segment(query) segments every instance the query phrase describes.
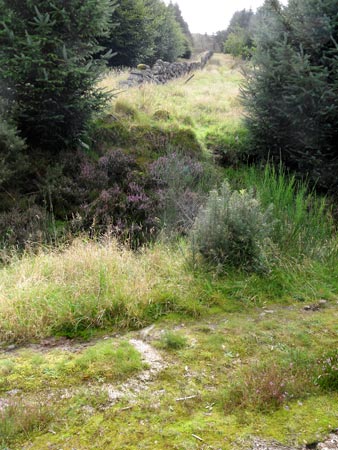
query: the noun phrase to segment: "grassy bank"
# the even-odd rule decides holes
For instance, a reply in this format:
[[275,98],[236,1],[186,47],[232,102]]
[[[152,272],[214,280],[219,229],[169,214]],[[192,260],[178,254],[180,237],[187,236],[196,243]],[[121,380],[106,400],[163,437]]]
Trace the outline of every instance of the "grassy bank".
[[0,287],[0,340],[6,342],[25,342],[53,335],[89,337],[97,329],[130,329],[143,327],[170,313],[176,313],[194,317],[206,314],[209,308],[217,308],[225,310],[239,310],[269,303],[288,303],[294,301],[315,301],[320,298],[337,299],[338,287],[338,275],[336,261],[322,261],[309,258],[298,259],[279,257],[268,274],[249,274],[231,270],[225,275],[217,276],[212,268],[193,270],[190,263],[189,248],[183,243],[177,246],[160,244],[136,253],[117,245],[115,241],[103,243],[88,242],[79,240],[63,251],[48,251],[36,256],[27,256],[1,270]]
[[[247,141],[247,134],[242,122],[243,110],[238,97],[239,87],[242,77],[240,70],[240,63],[228,55],[216,54],[204,70],[195,72],[193,77],[187,84],[185,79],[179,79],[160,86],[148,84],[121,92],[119,82],[127,77],[126,73],[120,75],[113,72],[105,77],[101,83],[101,87],[116,90],[117,98],[113,103],[111,112],[118,123],[112,127],[122,125],[126,134],[131,130],[138,138],[134,146],[147,146],[142,138],[142,134],[147,131],[154,131],[150,136],[157,140],[157,148],[166,145],[175,147],[180,146],[187,152],[198,145],[206,152],[222,149],[222,153],[232,153],[238,149],[244,149]],[[180,141],[176,142],[172,135],[180,129],[182,134]],[[194,136],[196,140],[185,138],[184,132],[189,136]],[[162,129],[162,136],[155,132]]]

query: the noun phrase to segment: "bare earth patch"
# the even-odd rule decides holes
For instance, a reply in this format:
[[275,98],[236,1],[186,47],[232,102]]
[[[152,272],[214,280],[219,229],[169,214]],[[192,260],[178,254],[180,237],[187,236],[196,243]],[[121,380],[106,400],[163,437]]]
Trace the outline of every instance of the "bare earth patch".
[[334,431],[336,432],[331,433],[328,437],[324,442],[311,445],[300,448],[285,446],[277,442],[270,442],[259,439],[255,439],[251,448],[251,450],[306,450],[310,449],[319,450],[338,450],[338,430]]
[[114,402],[126,396],[134,397],[139,393],[147,389],[149,384],[160,371],[164,369],[167,365],[158,351],[156,350],[150,345],[142,340],[136,339],[131,339],[130,342],[134,347],[142,356],[143,361],[148,365],[148,368],[130,379],[126,382],[117,387],[114,385],[106,386],[110,401]]

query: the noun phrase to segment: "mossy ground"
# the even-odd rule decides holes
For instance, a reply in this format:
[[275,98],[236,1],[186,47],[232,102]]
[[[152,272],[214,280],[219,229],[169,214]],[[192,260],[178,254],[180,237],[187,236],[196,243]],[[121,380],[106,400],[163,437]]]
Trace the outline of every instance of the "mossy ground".
[[[133,332],[122,336],[95,342],[81,350],[81,343],[69,341],[67,351],[64,346],[50,350],[34,349],[23,349],[1,354],[1,368],[10,371],[11,376],[2,388],[2,398],[15,403],[16,413],[7,419],[7,431],[2,421],[2,448],[53,449],[59,448],[94,449],[221,449],[246,448],[253,436],[277,440],[286,444],[299,444],[316,441],[326,435],[338,422],[337,393],[324,392],[315,383],[321,368],[318,362],[323,353],[336,345],[338,316],[335,302],[329,302],[317,311],[306,311],[299,302],[287,306],[276,305],[271,309],[253,307],[244,312],[212,314],[198,321],[177,319],[174,315],[156,324],[147,335],[147,342],[159,349],[168,365],[137,391],[126,389],[124,397],[115,402],[110,401],[105,391],[106,383],[128,382],[128,378],[142,368],[139,357],[125,342],[140,334]],[[257,399],[263,394],[269,398],[275,394],[266,387],[264,393],[252,392],[258,380],[249,380],[244,374],[252,373],[256,376],[257,366],[280,367],[288,393],[280,404],[258,404]],[[17,423],[27,411],[39,419],[39,424],[33,421],[21,430]],[[175,333],[185,345],[163,346],[163,338],[169,331],[173,342]],[[242,402],[228,400],[238,394],[238,386],[242,387]],[[125,348],[118,361],[114,359],[116,354],[108,349]],[[97,355],[98,348],[105,357],[92,359],[87,354]],[[62,369],[67,364],[77,368],[69,372]],[[267,385],[277,382],[274,371]],[[129,370],[121,369],[126,359],[129,360]],[[115,368],[115,377],[109,375],[109,368]],[[15,434],[9,433],[11,420]],[[72,386],[73,390],[63,390],[64,386]]]

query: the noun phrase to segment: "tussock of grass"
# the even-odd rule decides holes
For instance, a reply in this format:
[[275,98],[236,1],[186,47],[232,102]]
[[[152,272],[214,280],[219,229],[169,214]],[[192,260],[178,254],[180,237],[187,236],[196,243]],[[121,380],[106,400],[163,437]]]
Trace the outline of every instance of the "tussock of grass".
[[53,334],[72,336],[91,328],[104,328],[108,326],[116,326],[120,328],[138,328],[171,311],[197,313],[199,308],[198,294],[191,281],[193,276],[184,269],[184,257],[161,246],[135,254],[125,248],[119,247],[114,240],[102,245],[97,243],[77,241],[62,253],[55,251],[32,257],[28,256],[1,271],[0,286],[0,340],[20,342],[44,337]]
[[159,344],[160,347],[164,349],[173,350],[177,350],[183,348],[187,345],[187,338],[183,335],[182,334],[177,332],[167,331],[161,337]]
[[0,409],[0,448],[5,449],[9,448],[5,445],[22,436],[26,436],[30,433],[35,432],[40,432],[46,429],[53,417],[53,409],[47,404],[45,404],[41,398],[37,397],[29,400],[12,401],[4,409]]
[[304,398],[311,392],[315,391],[314,383],[316,366],[313,361],[309,361],[310,365],[307,367],[299,367],[293,364],[283,365],[278,361],[268,360],[260,363],[253,364],[240,370],[235,372],[232,376],[233,381],[228,386],[223,396],[223,406],[226,411],[235,409],[233,408],[251,409],[266,412],[279,408],[288,402]]

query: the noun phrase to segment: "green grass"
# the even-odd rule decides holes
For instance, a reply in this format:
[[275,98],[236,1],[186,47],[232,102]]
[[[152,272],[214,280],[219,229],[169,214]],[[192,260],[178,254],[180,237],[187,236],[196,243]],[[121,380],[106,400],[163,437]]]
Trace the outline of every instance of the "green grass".
[[294,176],[288,176],[281,167],[278,171],[268,164],[262,169],[251,167],[244,167],[239,170],[227,169],[226,174],[234,185],[239,189],[253,189],[257,194],[263,206],[273,205],[273,213],[276,223],[273,238],[284,254],[300,257],[306,256],[315,257],[326,257],[330,255],[337,257],[337,251],[336,228],[331,215],[327,200],[323,197],[316,196],[315,191],[310,191],[307,184],[296,180]]
[[21,350],[14,355],[0,360],[0,394],[15,389],[23,389],[27,391],[38,392],[46,386],[51,387],[68,387],[77,385],[88,380],[113,381],[124,379],[143,368],[140,354],[127,342],[122,342],[118,345],[110,339],[98,343],[73,353],[68,350],[55,350],[45,354],[35,350]]
[[249,310],[257,305],[270,304],[276,302],[289,303],[293,301],[315,301],[320,298],[337,299],[338,291],[338,265],[331,261],[316,261],[310,258],[300,260],[283,257],[276,261],[268,274],[246,274],[234,269],[218,277],[213,268],[192,269],[188,263],[190,259],[189,248],[183,241],[175,245],[159,244],[136,253],[120,246],[114,241],[99,243],[78,240],[62,252],[57,250],[44,252],[36,256],[28,255],[0,270],[0,339],[3,343],[35,341],[48,336],[91,337],[99,330],[111,329],[120,330],[141,328],[171,313],[197,318],[206,314],[214,309],[226,311]]
[[[136,393],[131,389],[125,388],[125,397],[114,403],[110,402],[104,390],[105,385],[92,374],[90,378],[82,377],[78,371],[77,391],[63,398],[57,394],[51,397],[50,384],[37,382],[45,377],[41,370],[35,381],[37,388],[33,392],[28,384],[21,384],[21,400],[17,402],[17,409],[6,411],[7,430],[2,442],[11,448],[21,448],[30,442],[33,449],[44,449],[51,445],[62,448],[139,449],[176,449],[185,448],[198,449],[200,444],[192,435],[200,436],[208,446],[227,450],[247,448],[253,436],[268,439],[276,439],[288,445],[301,445],[306,441],[310,443],[322,439],[338,422],[337,407],[338,391],[322,389],[315,381],[322,370],[320,359],[322,351],[335,345],[337,332],[337,310],[333,302],[317,312],[305,312],[300,303],[286,306],[275,305],[272,311],[265,308],[255,308],[248,312],[219,313],[197,320],[169,317],[155,326],[148,335],[148,342],[156,347],[163,342],[163,335],[170,335],[170,342],[176,342],[178,335],[185,338],[185,344],[179,348],[162,347],[161,353],[168,365],[145,386],[138,380],[140,388]],[[32,354],[19,352],[10,354],[14,361],[32,361]],[[55,358],[59,348],[45,352],[44,358]],[[114,340],[119,342],[139,335],[134,332]],[[39,409],[45,398],[49,398],[47,409]],[[23,412],[24,403],[35,406]],[[41,417],[39,425],[34,417]],[[24,424],[24,433],[18,428]],[[65,382],[59,379],[59,387]],[[69,375],[63,371],[63,378]]]
[[8,449],[7,444],[30,435],[31,433],[44,432],[53,418],[54,412],[53,408],[49,405],[44,403],[43,399],[38,397],[27,401],[18,400],[20,401],[10,402],[4,410],[0,410],[0,449],[4,450]]
[[[216,138],[217,144],[217,150],[224,151],[230,150],[235,152],[243,149],[246,141],[246,132],[242,118],[243,111],[238,98],[239,86],[242,76],[234,59],[228,55],[217,54],[211,61],[204,70],[195,72],[194,77],[187,85],[184,79],[179,79],[160,86],[149,84],[127,90],[118,95],[117,101],[113,101],[111,111],[114,118],[100,124],[98,132],[94,139],[110,145],[109,140],[113,139],[117,144],[137,154],[140,153],[139,158],[146,161],[168,146],[179,148],[189,154],[201,154],[202,150],[206,156],[214,149],[212,143]],[[113,72],[101,81],[101,87],[111,89],[118,86],[118,82],[128,74],[117,75]]]

